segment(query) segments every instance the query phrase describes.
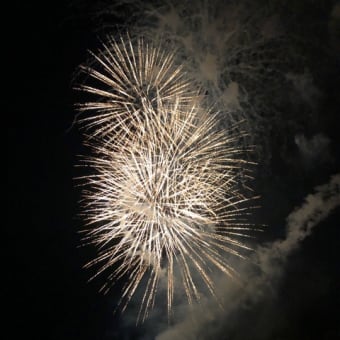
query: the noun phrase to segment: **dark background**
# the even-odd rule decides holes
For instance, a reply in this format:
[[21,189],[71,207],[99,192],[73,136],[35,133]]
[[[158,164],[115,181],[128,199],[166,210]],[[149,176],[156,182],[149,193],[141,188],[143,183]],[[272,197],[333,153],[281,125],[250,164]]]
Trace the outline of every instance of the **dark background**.
[[[79,248],[82,221],[78,218],[80,191],[73,179],[81,173],[75,166],[78,162],[77,155],[86,153],[82,146],[78,126],[73,126],[75,111],[73,107],[77,97],[72,88],[72,80],[77,66],[85,60],[86,49],[96,47],[98,42],[91,23],[78,6],[70,6],[65,0],[41,4],[17,3],[11,13],[16,13],[10,27],[10,44],[4,48],[3,52],[10,60],[3,66],[10,75],[9,91],[13,98],[4,98],[4,102],[10,104],[2,119],[9,117],[8,128],[8,183],[9,193],[7,212],[7,222],[2,226],[6,236],[4,242],[9,271],[3,269],[3,276],[10,278],[11,293],[4,292],[9,305],[10,317],[13,323],[7,339],[133,339],[146,333],[145,327],[126,326],[123,316],[113,315],[116,299],[119,294],[119,285],[107,296],[98,293],[101,278],[97,282],[86,283],[91,274],[81,267],[95,254],[93,249]],[[254,310],[240,315],[235,327],[246,334],[243,339],[339,339],[339,219],[339,209],[316,227],[314,232],[292,256],[279,288],[276,299],[260,301]],[[263,207],[259,215],[276,228],[278,235],[283,234],[284,219],[295,206],[302,203],[302,199],[318,184],[326,183],[330,175],[339,172],[339,93],[339,64],[335,64],[319,74],[320,82],[328,98],[324,101],[323,129],[331,139],[332,162],[320,168],[312,170],[298,169],[286,171],[280,164],[272,164],[272,178],[262,179],[258,186],[263,196]],[[273,331],[265,337],[260,336],[268,321],[275,318],[275,322],[270,321]],[[271,315],[259,314],[263,310],[272,311]],[[302,177],[295,177],[298,170],[302,173]],[[321,16],[312,20],[323,20]],[[227,339],[236,337],[232,333]],[[225,339],[222,331],[220,338]]]

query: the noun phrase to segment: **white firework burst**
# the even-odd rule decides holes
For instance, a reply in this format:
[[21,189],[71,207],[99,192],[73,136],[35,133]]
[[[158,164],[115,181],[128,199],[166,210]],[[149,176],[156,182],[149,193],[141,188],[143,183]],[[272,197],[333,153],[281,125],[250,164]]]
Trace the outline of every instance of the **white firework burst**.
[[110,37],[97,54],[91,52],[92,60],[88,65],[82,65],[81,70],[87,77],[86,82],[75,88],[95,96],[94,100],[78,106],[80,112],[91,110],[92,114],[81,120],[91,132],[92,136],[122,132],[121,125],[124,121],[124,126],[129,126],[129,123],[133,124],[135,120],[139,118],[141,107],[145,105],[156,105],[157,97],[161,97],[164,103],[170,103],[177,99],[182,103],[192,101],[196,92],[192,90],[192,83],[186,77],[182,66],[175,63],[175,52],[165,51],[161,44],[154,45],[139,38],[134,44],[128,36],[116,40]]
[[[94,146],[95,155],[85,163],[93,167],[95,174],[85,178],[87,188],[84,192],[84,210],[88,223],[86,242],[95,244],[99,250],[98,257],[87,264],[98,268],[96,275],[109,271],[107,283],[103,287],[105,292],[120,278],[125,277],[127,282],[122,293],[123,310],[130,300],[144,276],[148,277],[140,311],[140,318],[144,320],[153,306],[160,279],[166,279],[168,308],[170,314],[176,285],[183,285],[190,304],[201,298],[201,282],[215,296],[214,284],[210,273],[217,269],[229,277],[236,273],[227,260],[230,255],[242,258],[249,247],[242,242],[242,237],[248,237],[254,228],[239,217],[247,210],[242,204],[248,200],[239,190],[238,177],[246,164],[242,159],[242,151],[234,146],[236,137],[231,131],[229,138],[224,131],[218,131],[216,115],[194,104],[182,104],[180,98],[172,104],[164,104],[160,95],[155,104],[146,101],[142,103],[139,109],[143,114],[143,119],[136,120],[134,129],[125,126],[124,121],[119,122],[126,133],[125,138],[108,135]],[[175,280],[175,267],[180,273],[181,280]]]

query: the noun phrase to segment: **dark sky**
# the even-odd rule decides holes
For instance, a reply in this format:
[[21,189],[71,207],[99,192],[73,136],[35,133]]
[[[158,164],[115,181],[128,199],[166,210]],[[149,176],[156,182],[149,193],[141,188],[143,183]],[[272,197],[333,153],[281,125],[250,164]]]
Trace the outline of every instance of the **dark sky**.
[[8,170],[9,196],[7,225],[3,227],[9,231],[10,238],[6,245],[6,252],[11,260],[10,277],[15,288],[10,300],[10,309],[14,321],[9,338],[19,339],[23,336],[39,339],[101,339],[105,331],[108,320],[112,314],[107,305],[106,301],[100,294],[96,294],[97,287],[86,283],[89,276],[81,268],[86,260],[86,252],[78,250],[80,224],[76,216],[79,197],[73,178],[77,175],[74,167],[77,155],[81,153],[80,141],[77,129],[70,129],[75,115],[73,108],[74,94],[71,88],[72,75],[86,50],[86,32],[82,32],[82,27],[74,29],[66,2],[48,2],[45,6],[31,3],[18,4],[16,10],[18,27],[13,28],[12,43],[14,47],[10,59],[14,87],[10,90],[14,96],[9,108],[11,122],[8,129],[9,149]]
[[[90,273],[81,267],[95,254],[93,249],[79,248],[82,222],[78,217],[80,192],[74,179],[81,171],[75,167],[79,155],[87,152],[81,145],[81,136],[77,125],[72,126],[75,114],[73,105],[77,98],[71,84],[75,70],[86,58],[86,49],[96,47],[97,39],[93,25],[80,5],[72,7],[65,0],[43,5],[27,3],[15,5],[15,21],[10,28],[11,48],[5,47],[10,60],[5,64],[11,76],[10,94],[14,96],[9,102],[9,107],[2,117],[9,116],[8,135],[8,182],[9,191],[7,223],[3,225],[5,232],[5,250],[9,263],[10,293],[5,292],[12,322],[8,339],[63,339],[153,339],[157,332],[151,323],[137,327],[129,320],[129,312],[122,316],[113,316],[115,302],[119,294],[119,285],[107,296],[97,293],[101,280],[87,283]],[[226,319],[225,326],[217,323],[213,339],[339,339],[339,239],[339,208],[314,228],[313,232],[291,256],[275,292]],[[335,89],[339,89],[339,65],[332,58],[329,65],[322,65],[322,70],[316,71],[319,86],[324,94],[322,104],[318,109],[322,133],[330,139],[329,158],[320,167],[315,159],[312,167],[294,147],[285,151],[290,161],[280,162],[281,151],[273,146],[274,154],[270,178],[263,178],[256,184],[263,197],[257,218],[273,227],[264,238],[271,239],[284,235],[285,219],[294,207],[301,205],[305,196],[317,185],[327,183],[331,175],[339,171],[339,99]],[[318,133],[309,131],[309,138]],[[9,274],[4,269],[3,277]]]

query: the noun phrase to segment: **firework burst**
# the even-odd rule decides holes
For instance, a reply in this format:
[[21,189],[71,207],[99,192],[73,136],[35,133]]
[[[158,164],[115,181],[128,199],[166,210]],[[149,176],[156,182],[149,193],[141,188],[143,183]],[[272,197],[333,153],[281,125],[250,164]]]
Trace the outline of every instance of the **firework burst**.
[[185,103],[193,100],[195,91],[192,90],[192,82],[185,78],[182,65],[175,64],[175,52],[165,53],[161,45],[154,46],[140,38],[134,44],[128,36],[125,40],[122,36],[118,41],[110,37],[107,42],[103,44],[103,48],[99,50],[97,54],[90,52],[93,60],[79,68],[87,76],[86,82],[75,88],[81,91],[91,94],[95,100],[77,106],[81,112],[87,111],[96,112],[81,120],[92,131],[91,136],[101,135],[105,136],[119,131],[122,123],[126,127],[136,119],[141,113],[141,108],[145,105],[156,105],[157,97],[161,97],[164,103],[170,103],[176,100]]
[[80,110],[89,110],[94,113],[82,121],[90,132],[86,142],[92,149],[94,155],[85,160],[85,165],[92,168],[93,174],[83,178],[85,187],[83,193],[84,215],[87,225],[84,243],[95,244],[99,255],[85,266],[97,268],[94,277],[105,272],[108,278],[102,289],[106,293],[117,280],[124,277],[126,282],[122,294],[121,303],[123,311],[139,285],[145,278],[146,285],[141,304],[139,319],[144,320],[153,306],[160,281],[166,282],[168,313],[172,310],[175,288],[183,286],[189,303],[200,300],[204,290],[216,296],[212,275],[216,270],[234,278],[236,272],[228,262],[230,256],[243,258],[249,247],[241,241],[250,236],[254,228],[242,219],[247,209],[243,204],[249,200],[240,191],[240,177],[245,175],[247,162],[242,159],[244,150],[236,146],[240,137],[239,126],[222,131],[219,126],[218,114],[206,109],[202,99],[192,85],[183,77],[181,66],[175,66],[173,54],[166,54],[139,39],[135,46],[128,38],[125,42],[121,37],[119,43],[110,39],[97,56],[93,54],[95,65],[83,69],[94,83],[90,85],[84,84],[79,89],[96,96],[97,100],[81,105]]
[[[95,175],[86,178],[89,188],[84,192],[85,214],[88,220],[87,242],[95,244],[100,249],[97,257],[86,266],[98,265],[98,270],[96,276],[105,271],[112,271],[102,289],[106,292],[116,280],[124,276],[129,278],[123,290],[122,299],[125,308],[144,276],[149,274],[139,317],[144,320],[153,304],[160,278],[167,281],[167,297],[169,314],[172,307],[175,286],[174,269],[178,268],[189,303],[200,299],[199,281],[203,281],[211,294],[215,295],[214,285],[210,275],[215,268],[232,277],[236,272],[228,263],[228,255],[244,257],[242,250],[250,250],[239,238],[248,236],[253,227],[243,223],[239,217],[245,209],[240,204],[248,200],[239,193],[237,180],[238,175],[245,162],[240,159],[241,151],[233,146],[235,137],[227,137],[224,131],[218,131],[216,116],[209,112],[203,113],[201,109],[193,104],[184,108],[178,101],[171,105],[165,105],[158,97],[157,106],[145,104],[140,111],[144,113],[144,119],[139,121],[139,128],[130,132],[126,137],[110,144],[104,139],[95,146],[96,156],[87,161],[95,170]],[[111,142],[114,137],[106,136]],[[197,273],[200,279],[195,281]]]

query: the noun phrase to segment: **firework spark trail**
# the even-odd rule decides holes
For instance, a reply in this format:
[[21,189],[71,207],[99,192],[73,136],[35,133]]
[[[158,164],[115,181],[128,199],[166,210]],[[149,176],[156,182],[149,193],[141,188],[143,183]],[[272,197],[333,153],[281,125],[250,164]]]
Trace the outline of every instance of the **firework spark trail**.
[[[85,242],[98,246],[98,257],[88,263],[87,267],[95,266],[97,270],[95,277],[102,273],[111,271],[102,289],[105,293],[121,277],[129,278],[122,291],[121,303],[123,311],[143,279],[147,276],[147,282],[141,305],[139,319],[144,320],[153,306],[160,279],[166,279],[168,313],[171,313],[175,287],[183,286],[189,303],[200,300],[202,293],[199,287],[203,284],[214,297],[215,291],[212,274],[216,269],[233,278],[237,272],[228,264],[228,255],[243,258],[250,248],[241,241],[245,237],[250,237],[254,227],[246,223],[241,216],[245,211],[244,203],[249,200],[239,191],[239,175],[246,172],[241,148],[234,147],[239,136],[234,134],[232,129],[227,133],[218,129],[217,114],[205,109],[187,83],[178,83],[179,74],[168,74],[168,68],[158,71],[158,64],[151,61],[156,50],[141,47],[143,42],[138,43],[138,54],[131,57],[125,46],[129,46],[132,55],[135,50],[130,41],[124,43],[121,39],[122,47],[111,41],[111,49],[105,47],[105,54],[94,58],[103,63],[114,82],[91,69],[89,74],[112,88],[105,90],[83,85],[85,91],[111,99],[83,105],[97,113],[84,122],[92,130],[87,143],[93,148],[94,156],[86,160],[86,165],[92,167],[94,174],[85,178],[84,203],[84,213],[88,228]],[[145,89],[155,87],[152,91],[142,92],[138,86],[142,83]],[[180,284],[174,278],[178,269],[181,277]],[[144,71],[150,75],[157,74],[158,83],[153,76],[141,76]],[[164,54],[161,60],[169,60]],[[151,57],[140,53],[151,53]],[[175,85],[168,86],[173,80]]]

